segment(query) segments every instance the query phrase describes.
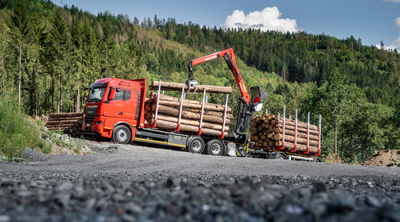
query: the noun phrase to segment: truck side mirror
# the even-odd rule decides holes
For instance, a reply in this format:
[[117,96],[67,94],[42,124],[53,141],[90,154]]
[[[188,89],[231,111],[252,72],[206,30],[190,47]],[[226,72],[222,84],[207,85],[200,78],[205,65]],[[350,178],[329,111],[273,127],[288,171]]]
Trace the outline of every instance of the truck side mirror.
[[110,91],[108,98],[109,101],[114,99],[115,98],[116,90],[115,88],[111,88]]

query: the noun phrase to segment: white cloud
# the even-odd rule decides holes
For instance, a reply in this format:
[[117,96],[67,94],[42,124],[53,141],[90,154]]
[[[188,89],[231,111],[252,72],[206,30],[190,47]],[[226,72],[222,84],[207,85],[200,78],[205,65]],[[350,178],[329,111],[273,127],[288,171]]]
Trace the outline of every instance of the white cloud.
[[399,17],[395,19],[395,23],[398,28],[400,28],[400,17]]
[[[393,44],[386,46],[387,45],[383,46],[383,49],[390,51],[394,51],[395,49],[400,52],[400,36],[399,36],[396,41]],[[377,48],[381,49],[381,46],[380,45],[376,45]]]
[[260,11],[253,11],[246,15],[242,10],[234,10],[232,14],[227,17],[223,26],[226,28],[231,28],[235,29],[239,28],[246,29],[252,28],[253,29],[258,29],[262,31],[268,31],[270,30],[284,32],[298,32],[299,30],[297,23],[295,19],[289,19],[281,17],[282,15],[277,7],[267,7]]
[[391,2],[400,2],[400,0],[386,0],[384,1]]
[[[394,43],[390,44],[392,45],[383,46],[383,49],[390,51],[394,51],[395,49],[400,52],[400,36],[399,36]],[[400,29],[400,17],[399,17],[395,19],[395,23],[398,28]],[[382,48],[381,45],[376,45],[376,47],[380,49]],[[393,0],[391,1],[396,1],[400,2],[400,0]]]

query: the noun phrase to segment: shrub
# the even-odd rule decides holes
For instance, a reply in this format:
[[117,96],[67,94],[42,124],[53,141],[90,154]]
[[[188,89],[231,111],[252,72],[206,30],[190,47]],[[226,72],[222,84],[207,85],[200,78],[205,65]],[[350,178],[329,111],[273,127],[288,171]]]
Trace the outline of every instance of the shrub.
[[40,129],[36,122],[28,116],[21,111],[18,105],[16,100],[12,97],[7,95],[0,96],[0,153],[1,153],[9,158],[20,157],[23,151],[28,147],[37,148],[45,152],[50,152],[51,148],[41,137]]

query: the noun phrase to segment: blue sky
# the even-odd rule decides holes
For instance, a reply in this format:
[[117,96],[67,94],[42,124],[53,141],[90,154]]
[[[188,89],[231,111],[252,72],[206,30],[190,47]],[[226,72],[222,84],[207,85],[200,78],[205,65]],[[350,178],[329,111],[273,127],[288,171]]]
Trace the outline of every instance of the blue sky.
[[177,0],[149,0],[145,1],[127,0],[98,1],[94,0],[52,0],[59,5],[74,5],[84,10],[96,14],[107,10],[113,14],[124,14],[132,18],[136,16],[141,20],[145,17],[153,17],[156,13],[159,18],[175,17],[179,23],[190,21],[198,24],[210,26],[243,27],[249,26],[256,27],[261,27],[265,30],[270,29],[296,31],[300,30],[308,33],[319,34],[323,33],[340,38],[345,38],[351,35],[362,40],[365,45],[376,45],[383,41],[385,45],[400,49],[400,19],[396,22],[396,18],[400,18],[400,0],[292,0],[207,0],[199,1]]

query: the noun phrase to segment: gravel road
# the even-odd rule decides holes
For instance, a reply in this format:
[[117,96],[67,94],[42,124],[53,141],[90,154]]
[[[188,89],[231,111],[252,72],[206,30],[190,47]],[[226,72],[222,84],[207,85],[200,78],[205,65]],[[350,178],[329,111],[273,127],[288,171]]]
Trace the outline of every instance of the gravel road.
[[248,158],[221,157],[193,154],[181,151],[132,145],[119,145],[86,141],[87,145],[97,153],[81,156],[63,155],[49,156],[31,152],[26,155],[29,161],[22,163],[0,162],[0,222],[19,221],[400,221],[400,168],[371,167],[281,160],[271,160]]

